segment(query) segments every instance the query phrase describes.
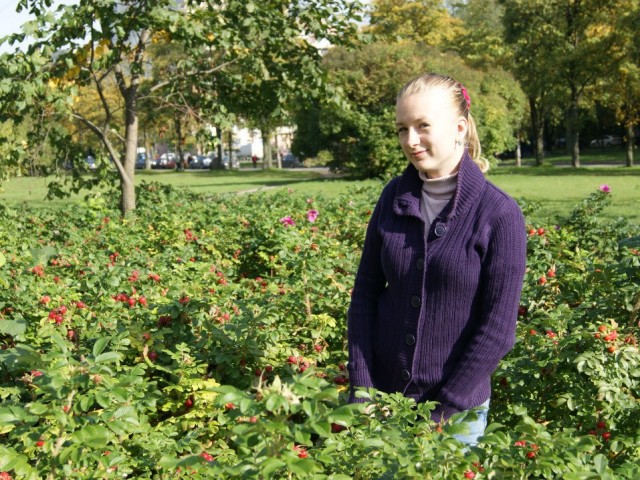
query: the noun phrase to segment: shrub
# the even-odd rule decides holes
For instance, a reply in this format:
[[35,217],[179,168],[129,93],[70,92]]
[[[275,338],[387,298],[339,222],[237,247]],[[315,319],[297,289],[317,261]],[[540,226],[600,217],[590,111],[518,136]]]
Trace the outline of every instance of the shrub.
[[207,197],[193,195],[154,183],[139,187],[137,216],[120,219],[117,206],[98,196],[83,205],[59,210],[0,209],[0,254],[0,470],[6,478],[166,478],[524,478],[638,478],[640,369],[637,343],[640,302],[640,255],[636,227],[620,222],[601,222],[597,213],[607,205],[610,193],[598,190],[557,223],[529,226],[529,254],[516,345],[496,371],[489,427],[481,445],[466,450],[451,436],[465,427],[453,422],[438,426],[427,419],[433,404],[417,404],[399,395],[368,391],[365,404],[347,405],[345,317],[364,232],[379,189],[370,186],[333,200],[281,193]]

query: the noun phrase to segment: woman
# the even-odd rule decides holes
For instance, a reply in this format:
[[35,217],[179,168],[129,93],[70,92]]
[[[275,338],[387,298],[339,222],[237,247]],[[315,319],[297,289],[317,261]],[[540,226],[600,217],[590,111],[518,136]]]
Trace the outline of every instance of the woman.
[[385,392],[401,392],[419,402],[434,401],[438,403],[431,418],[440,423],[455,413],[482,406],[486,407],[477,422],[471,422],[469,435],[459,439],[473,445],[484,431],[490,393],[490,377],[503,357],[513,347],[517,314],[526,260],[526,232],[522,213],[514,200],[485,179],[483,173],[489,167],[480,157],[481,149],[474,121],[470,113],[471,102],[466,89],[452,78],[437,74],[426,74],[410,81],[399,92],[396,105],[396,121],[400,144],[409,164],[402,175],[392,180],[383,190],[369,223],[348,315],[349,367],[351,390],[350,401],[359,401],[355,394],[358,387],[372,387]]

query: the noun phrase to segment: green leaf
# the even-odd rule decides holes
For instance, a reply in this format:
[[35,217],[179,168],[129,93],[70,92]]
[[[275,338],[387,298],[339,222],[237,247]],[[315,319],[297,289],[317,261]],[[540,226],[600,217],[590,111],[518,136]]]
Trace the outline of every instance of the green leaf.
[[10,320],[6,319],[0,322],[0,334],[4,334],[9,335],[13,337],[21,337],[25,332],[27,328],[27,323],[24,319],[20,319]]
[[74,456],[84,449],[82,445],[74,443],[65,448],[61,451],[59,455],[59,459],[61,462],[65,462],[70,456]]
[[336,423],[340,423],[341,425],[350,426],[354,419],[354,410],[359,407],[354,404],[350,404],[339,407],[331,412],[327,417],[329,422]]
[[4,266],[6,263],[6,258],[2,252],[0,252],[0,268]]
[[608,466],[608,460],[605,456],[601,454],[597,454],[594,458],[594,464],[596,468],[596,470],[600,475],[605,474]]
[[287,465],[291,472],[297,475],[306,476],[312,473],[316,467],[316,463],[309,458],[304,459],[294,458],[287,458]]
[[38,265],[38,264],[42,265],[46,264],[50,257],[56,255],[56,249],[51,246],[47,245],[47,246],[39,248],[31,248],[30,252],[32,256],[33,265]]
[[277,410],[287,403],[283,396],[275,394],[271,394],[267,399],[265,403],[265,407],[272,412],[277,412]]
[[103,363],[110,362],[119,361],[121,357],[121,354],[117,352],[106,352],[99,355],[95,358],[94,363],[98,364],[99,363]]
[[12,424],[20,422],[24,415],[24,410],[17,407],[0,407],[0,425]]
[[72,436],[73,440],[92,448],[104,448],[112,439],[112,434],[106,427],[99,425],[91,425],[73,433]]
[[28,406],[29,412],[34,415],[42,415],[48,412],[49,411],[49,407],[47,404],[36,402],[28,404]]
[[286,464],[285,462],[276,458],[271,457],[264,461],[261,465],[261,469],[262,475],[268,478],[279,469],[283,468]]
[[314,422],[311,424],[311,428],[319,435],[323,437],[327,437],[331,435],[331,424],[328,422]]
[[504,428],[504,425],[496,422],[492,422],[487,426],[485,430],[484,435],[486,435],[495,431],[499,431],[500,429]]
[[98,357],[98,356],[104,349],[110,340],[108,337],[101,337],[96,340],[96,341],[93,347],[92,354],[93,352],[94,357]]
[[13,470],[19,477],[17,478],[23,478],[29,480],[40,478],[29,464],[29,460],[27,456],[18,453],[14,450],[0,445],[0,470],[5,471],[9,471]]
[[108,408],[111,404],[111,400],[109,395],[105,392],[96,392],[95,397],[96,402],[103,408]]
[[385,443],[382,439],[376,438],[368,438],[362,440],[362,444],[364,447],[371,448],[380,448],[384,447]]
[[14,347],[0,352],[0,359],[8,368],[21,369],[19,368],[34,369],[42,368],[43,364],[40,354],[31,347],[25,344],[19,344]]

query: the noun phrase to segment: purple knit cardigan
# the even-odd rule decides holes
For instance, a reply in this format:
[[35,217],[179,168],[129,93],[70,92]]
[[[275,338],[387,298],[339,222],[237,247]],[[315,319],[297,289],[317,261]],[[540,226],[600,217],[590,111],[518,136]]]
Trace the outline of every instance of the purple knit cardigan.
[[401,392],[419,401],[438,401],[439,405],[431,415],[436,422],[449,418],[452,414],[481,405],[490,397],[490,377],[503,357],[514,345],[517,314],[526,261],[526,232],[522,212],[515,201],[488,181],[466,151],[460,164],[456,191],[450,202],[433,222],[426,241],[420,208],[422,181],[412,164],[384,188],[369,222],[348,314],[349,368],[351,388],[350,401],[362,401],[354,397],[356,387],[372,387],[385,392]]

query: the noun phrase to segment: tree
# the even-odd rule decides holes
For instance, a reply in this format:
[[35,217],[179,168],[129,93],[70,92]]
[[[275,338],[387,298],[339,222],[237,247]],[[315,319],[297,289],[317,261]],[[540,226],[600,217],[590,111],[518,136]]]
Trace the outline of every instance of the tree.
[[375,35],[378,40],[396,42],[401,41],[420,42],[430,46],[441,46],[446,47],[450,45],[461,27],[460,21],[451,15],[442,0],[372,0],[370,10],[370,32]]
[[[334,157],[329,167],[356,175],[366,177],[384,176],[399,173],[407,163],[398,145],[394,118],[395,98],[398,91],[405,82],[422,72],[433,71],[449,74],[464,84],[472,97],[472,112],[477,121],[485,155],[489,157],[513,146],[513,125],[523,114],[524,100],[516,82],[506,73],[497,69],[490,72],[484,72],[471,69],[457,55],[444,53],[437,49],[414,43],[389,44],[380,42],[365,46],[357,51],[334,49],[328,53],[325,60],[332,84],[341,91],[345,101],[339,105],[314,104],[298,115],[318,125],[300,127],[298,136],[305,132],[316,137],[320,135]],[[299,140],[295,144],[313,149],[314,140]]]
[[626,135],[626,166],[630,167],[634,165],[635,128],[640,122],[640,39],[636,32],[636,26],[640,16],[640,6],[637,1],[630,0],[624,3],[615,20],[615,33],[619,40],[616,42],[621,48],[620,61],[616,67],[612,69],[609,76],[601,83],[604,88],[599,90],[604,103],[613,107],[618,122],[625,127]]
[[557,49],[557,40],[555,36],[543,34],[548,28],[547,23],[551,14],[549,10],[548,2],[541,2],[547,4],[547,9],[538,2],[503,2],[505,12],[503,17],[505,41],[512,51],[512,61],[507,63],[507,68],[514,73],[527,97],[531,124],[535,141],[534,148],[536,165],[541,166],[544,162],[544,133],[545,125],[558,97],[557,89],[560,82],[555,65],[557,60],[551,52]]
[[[176,8],[174,0],[107,0],[101,1],[81,0],[74,6],[60,6],[53,12],[47,11],[51,4],[50,0],[19,0],[18,9],[28,9],[37,18],[25,26],[22,33],[11,37],[11,43],[31,38],[32,42],[25,53],[18,51],[4,57],[0,71],[3,75],[0,91],[0,120],[38,118],[44,120],[36,125],[37,130],[66,118],[73,118],[83,123],[99,138],[118,177],[120,189],[120,204],[123,215],[135,209],[134,171],[139,133],[139,103],[142,85],[147,79],[148,46],[154,37],[165,36],[168,42],[179,42],[184,48],[184,56],[173,78],[164,80],[168,86],[182,80],[186,86],[210,84],[225,69],[241,60],[251,61],[262,67],[260,71],[268,74],[264,59],[254,53],[265,39],[275,44],[279,42],[290,44],[292,39],[312,32],[317,38],[338,36],[343,30],[334,31],[331,21],[349,13],[352,2],[345,0],[322,0],[314,2],[298,2],[288,9],[288,2],[247,2],[238,0],[218,1],[188,1],[184,8]],[[78,96],[79,88],[93,88],[101,100],[102,114],[99,122],[91,121],[77,106],[81,100]],[[115,105],[109,102],[105,94],[109,82],[114,82],[119,92],[119,102]],[[278,23],[268,24],[261,20],[267,12],[272,19],[281,16],[289,19],[283,31]],[[216,96],[215,91],[202,97],[203,104],[211,105]],[[56,145],[60,148],[68,145],[70,138],[63,135],[58,137]],[[122,129],[115,128],[114,119],[119,115],[122,120]]]
[[483,69],[496,68],[505,68],[511,57],[511,51],[504,39],[504,26],[503,21],[504,9],[498,0],[468,0],[468,1],[455,4],[454,15],[463,22],[463,28],[458,29],[458,33],[451,46],[467,63],[475,68]]
[[[226,107],[249,125],[261,131],[264,148],[264,164],[270,169],[273,156],[271,150],[273,134],[277,127],[291,122],[293,104],[311,102],[316,98],[328,98],[334,94],[326,81],[327,74],[322,67],[322,55],[318,43],[320,39],[333,47],[340,46],[351,47],[358,38],[358,25],[353,22],[361,20],[362,7],[359,2],[340,2],[316,1],[314,8],[308,8],[303,1],[290,6],[290,0],[274,0],[269,3],[269,8],[259,7],[255,22],[244,27],[244,34],[261,39],[254,47],[253,55],[239,61],[219,77],[216,87]],[[325,10],[322,21],[318,23],[314,9]],[[271,34],[272,29],[281,33],[277,37]]]
[[[466,63],[476,69],[486,71],[493,69],[511,71],[513,67],[514,50],[505,40],[504,9],[498,0],[470,0],[465,2],[455,2],[453,11],[455,16],[463,21],[463,28],[458,30],[458,34],[452,44],[452,48],[463,58]],[[514,119],[513,129],[516,151],[516,165],[521,166],[520,141],[525,135],[527,122],[525,115],[518,119]]]
[[[162,135],[173,139],[173,144],[177,153],[177,169],[180,170],[186,167],[186,155],[185,148],[189,135],[201,130],[211,123],[221,123],[226,116],[210,99],[213,92],[207,90],[197,78],[192,78],[195,71],[197,77],[213,74],[220,75],[220,71],[211,72],[206,66],[221,65],[225,60],[219,57],[216,52],[209,51],[207,55],[193,62],[183,53],[189,49],[183,42],[176,40],[172,41],[168,35],[161,34],[154,37],[148,49],[150,67],[149,80],[140,87],[140,105],[143,112],[142,117],[148,125],[156,125],[160,122]],[[172,138],[168,133],[173,133]]]
[[515,44],[516,52],[514,70],[529,98],[532,118],[538,144],[537,149],[539,155],[542,127],[541,122],[553,104],[564,104],[567,141],[572,157],[572,166],[579,167],[581,113],[586,89],[593,87],[618,61],[615,35],[611,26],[619,10],[619,0],[577,0],[549,2],[545,0],[502,0],[505,10],[505,22],[507,42]]

